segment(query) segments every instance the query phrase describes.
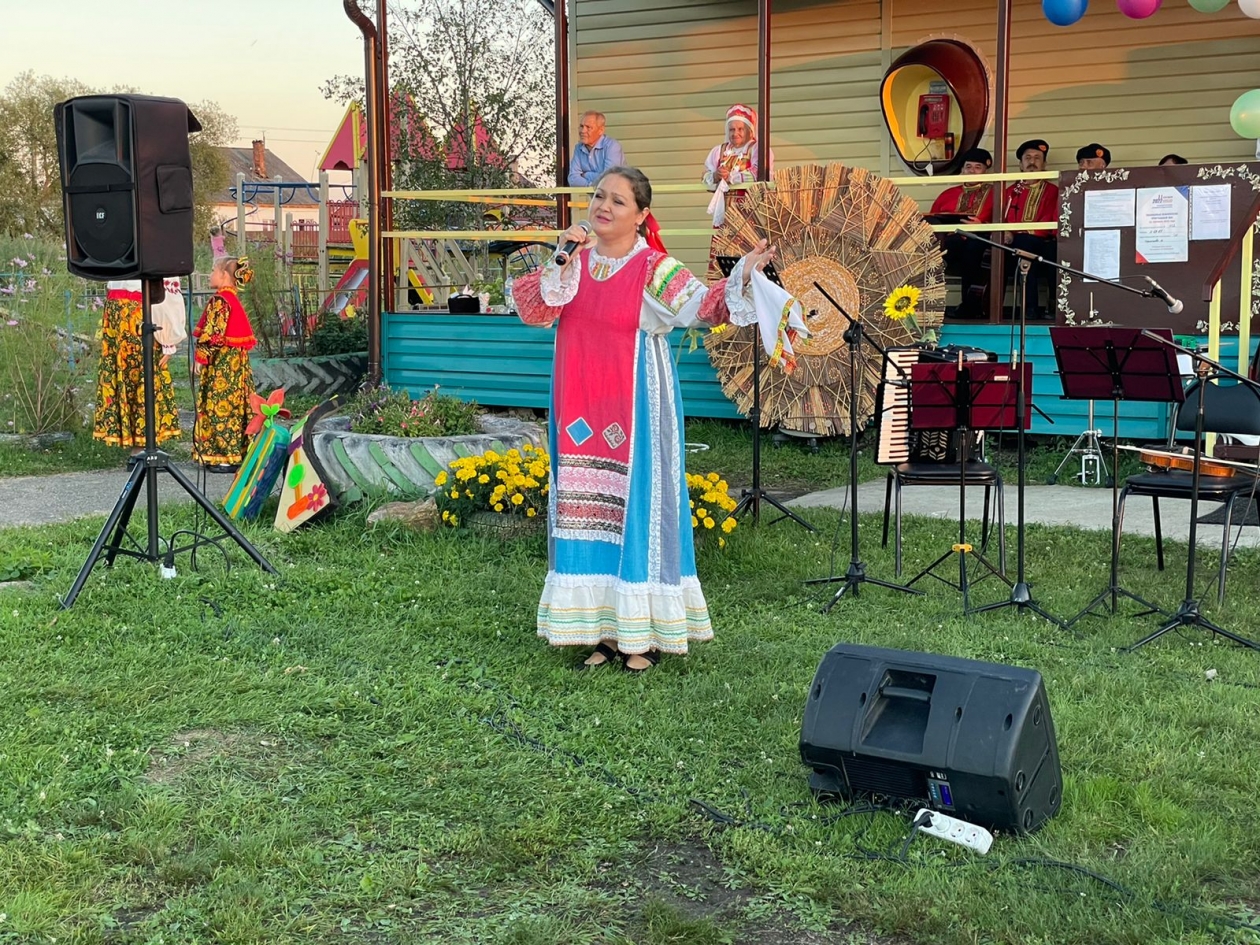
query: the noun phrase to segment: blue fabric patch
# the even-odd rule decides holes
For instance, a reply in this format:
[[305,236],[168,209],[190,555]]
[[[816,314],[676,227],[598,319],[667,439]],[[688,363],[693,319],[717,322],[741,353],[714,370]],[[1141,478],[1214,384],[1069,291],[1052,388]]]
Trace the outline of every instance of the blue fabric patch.
[[579,417],[566,427],[566,431],[574,443],[580,446],[593,435],[593,431],[589,424],[582,418]]

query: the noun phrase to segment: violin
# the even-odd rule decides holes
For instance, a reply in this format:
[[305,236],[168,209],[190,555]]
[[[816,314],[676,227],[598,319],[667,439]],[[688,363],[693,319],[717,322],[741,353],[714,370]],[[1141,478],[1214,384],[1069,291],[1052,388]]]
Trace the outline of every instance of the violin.
[[[1174,452],[1123,446],[1120,448],[1138,452],[1141,462],[1153,467],[1184,471],[1194,471],[1194,457],[1193,453]],[[1249,473],[1253,475],[1257,475],[1257,468],[1253,465],[1210,459],[1205,457],[1200,460],[1201,475],[1215,477],[1230,477],[1241,474]]]

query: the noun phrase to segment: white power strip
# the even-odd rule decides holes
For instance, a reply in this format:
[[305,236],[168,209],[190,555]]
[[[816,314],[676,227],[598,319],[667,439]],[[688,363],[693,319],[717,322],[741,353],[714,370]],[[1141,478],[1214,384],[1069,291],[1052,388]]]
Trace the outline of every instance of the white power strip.
[[988,852],[993,842],[993,835],[984,828],[933,810],[923,808],[918,811],[915,817],[915,822],[923,821],[918,828],[920,832],[941,838],[968,848],[982,855]]

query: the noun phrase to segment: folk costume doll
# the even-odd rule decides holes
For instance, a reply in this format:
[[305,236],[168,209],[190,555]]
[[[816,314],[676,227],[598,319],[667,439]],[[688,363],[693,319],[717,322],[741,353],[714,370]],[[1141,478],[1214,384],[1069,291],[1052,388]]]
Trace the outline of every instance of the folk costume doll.
[[[98,369],[97,393],[92,436],[110,445],[130,448],[137,454],[145,444],[145,399],[142,338],[143,317],[142,282],[138,281],[109,281],[102,321],[102,346]],[[160,357],[154,364],[155,421],[154,438],[157,444],[180,436],[180,428],[172,378],[168,368],[169,358],[179,340],[177,333],[155,334],[155,341],[162,346]],[[184,322],[184,306],[179,279],[165,279],[165,300],[151,306],[151,319],[156,325],[168,321],[173,325]]]
[[250,396],[255,390],[248,353],[257,343],[248,317],[237,291],[252,279],[253,272],[246,257],[216,259],[209,283],[216,293],[208,302],[195,329],[194,373],[200,378],[196,401],[197,412],[193,446],[193,459],[217,471],[230,471],[239,466],[248,446],[247,430],[253,415]]
[[[724,220],[726,200],[741,200],[744,192],[739,190],[727,192],[730,185],[754,182],[758,179],[757,117],[755,110],[737,103],[727,111],[725,140],[711,150],[706,160],[702,181],[708,189],[715,192],[709,206],[715,228],[721,226]],[[770,171],[773,172],[773,151],[769,156]]]
[[[552,645],[596,648],[580,667],[603,666],[620,658],[628,671],[643,671],[658,662],[660,653],[686,654],[690,643],[713,637],[707,606],[696,573],[689,497],[685,478],[682,403],[667,336],[674,327],[724,323],[751,324],[757,315],[743,289],[752,270],[764,266],[773,254],[764,243],[738,263],[730,278],[707,287],[647,237],[652,188],[639,169],[619,167],[606,172],[597,184],[588,213],[593,235],[562,269],[553,262],[514,283],[519,315],[526,324],[548,326],[558,321],[550,409],[551,479],[549,514],[549,568],[537,615],[537,634]],[[560,241],[588,239],[584,231],[572,226]]]

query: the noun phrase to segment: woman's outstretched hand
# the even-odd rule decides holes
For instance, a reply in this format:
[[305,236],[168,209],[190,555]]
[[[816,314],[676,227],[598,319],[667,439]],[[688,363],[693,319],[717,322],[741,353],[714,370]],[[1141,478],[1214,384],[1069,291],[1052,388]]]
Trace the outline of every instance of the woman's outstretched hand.
[[776,249],[768,244],[768,240],[763,239],[744,257],[743,284],[746,285],[750,282],[752,271],[762,271],[775,257]]
[[575,224],[563,232],[559,238],[558,247],[562,247],[571,242],[576,243],[577,247],[570,255],[563,268],[567,268],[579,255],[581,250],[594,243],[594,237],[587,229]]

